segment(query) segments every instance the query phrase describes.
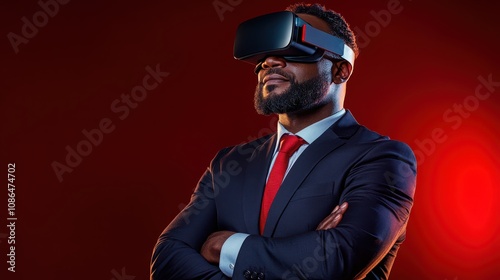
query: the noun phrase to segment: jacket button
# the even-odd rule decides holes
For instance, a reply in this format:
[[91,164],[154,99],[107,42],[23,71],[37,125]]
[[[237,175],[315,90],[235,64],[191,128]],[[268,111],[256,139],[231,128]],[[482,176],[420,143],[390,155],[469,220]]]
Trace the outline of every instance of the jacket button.
[[257,279],[257,272],[253,271],[255,272],[252,272],[250,279]]
[[257,280],[264,280],[264,272],[263,274],[262,272],[258,274]]
[[245,280],[246,279],[250,279],[251,272],[249,270],[245,270],[244,273]]

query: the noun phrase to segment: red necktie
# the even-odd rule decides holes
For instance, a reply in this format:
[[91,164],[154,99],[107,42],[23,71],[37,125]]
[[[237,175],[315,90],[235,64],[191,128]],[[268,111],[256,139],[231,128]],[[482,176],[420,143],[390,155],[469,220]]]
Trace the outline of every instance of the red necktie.
[[259,225],[261,234],[263,233],[267,218],[269,210],[272,204],[274,198],[283,180],[285,174],[288,167],[289,159],[291,156],[301,145],[306,143],[303,139],[297,136],[293,135],[286,134],[281,137],[280,146],[277,156],[271,171],[266,185],[262,202],[261,207],[260,221]]

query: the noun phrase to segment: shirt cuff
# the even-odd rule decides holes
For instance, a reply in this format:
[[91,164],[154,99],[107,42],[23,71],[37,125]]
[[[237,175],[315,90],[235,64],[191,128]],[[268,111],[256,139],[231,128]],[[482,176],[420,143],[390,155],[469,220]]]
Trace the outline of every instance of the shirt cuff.
[[244,241],[249,235],[244,233],[235,233],[228,238],[223,244],[220,257],[219,266],[220,269],[226,276],[231,277],[233,276],[234,268],[238,254]]

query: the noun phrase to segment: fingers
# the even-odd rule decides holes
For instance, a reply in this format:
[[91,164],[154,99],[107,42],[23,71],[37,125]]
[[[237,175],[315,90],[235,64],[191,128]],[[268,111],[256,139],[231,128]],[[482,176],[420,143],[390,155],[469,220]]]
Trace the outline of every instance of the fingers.
[[342,205],[338,206],[336,206],[332,212],[322,221],[318,227],[318,230],[325,230],[329,229],[334,228],[339,224],[347,208],[347,203],[343,203]]
[[339,206],[337,205],[331,213],[320,223],[316,229],[317,230],[325,230],[329,229],[334,228],[339,224],[343,216],[346,211],[348,206],[348,202],[344,202]]
[[347,202],[343,202],[339,208],[340,212],[342,215],[346,212],[348,205],[348,203]]
[[316,230],[325,230],[329,229],[334,228],[337,226],[340,221],[342,217],[342,215],[338,213],[334,213],[336,214],[331,214],[324,219],[317,228]]

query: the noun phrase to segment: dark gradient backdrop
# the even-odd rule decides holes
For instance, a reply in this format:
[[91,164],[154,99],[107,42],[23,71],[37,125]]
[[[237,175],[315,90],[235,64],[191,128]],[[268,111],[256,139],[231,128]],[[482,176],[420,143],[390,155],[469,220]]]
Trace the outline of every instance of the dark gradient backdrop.
[[[1,5],[1,64],[2,90],[0,94],[1,131],[0,198],[0,271],[1,279],[112,279],[143,280],[148,278],[150,255],[158,235],[187,201],[197,181],[218,149],[257,137],[274,129],[273,119],[256,115],[253,108],[253,92],[256,81],[252,66],[232,59],[232,40],[237,23],[254,16],[283,9],[290,1],[211,0],[199,1],[86,1],[74,0],[48,5],[46,13],[36,0],[28,1],[3,1]],[[418,188],[407,236],[392,271],[392,279],[498,279],[500,275],[499,164],[500,71],[498,10],[486,1],[368,0],[362,1],[321,1],[343,14],[358,34],[361,51],[348,90],[346,105],[361,123],[381,133],[406,142],[415,150],[419,163]],[[16,163],[16,273],[7,272],[8,237],[7,217],[7,165],[10,161]],[[154,80],[147,77],[156,70],[162,72]],[[122,95],[131,97],[128,106]],[[59,179],[53,166],[62,171]],[[86,134],[93,136],[93,143],[87,140]]]

